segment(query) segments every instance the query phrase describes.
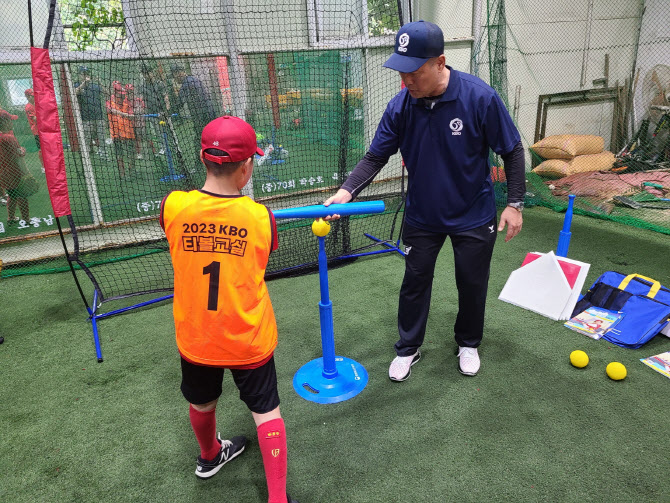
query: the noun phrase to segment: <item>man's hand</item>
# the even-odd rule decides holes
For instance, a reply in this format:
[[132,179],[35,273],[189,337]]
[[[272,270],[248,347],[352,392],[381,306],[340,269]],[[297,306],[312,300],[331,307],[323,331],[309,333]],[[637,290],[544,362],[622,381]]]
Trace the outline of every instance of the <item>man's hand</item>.
[[521,231],[522,227],[522,215],[520,211],[514,208],[507,206],[501,215],[498,229],[498,233],[504,230],[505,226],[508,226],[505,238],[505,242],[509,241]]
[[[339,189],[337,193],[329,198],[323,202],[324,206],[328,206],[331,204],[343,204],[348,202],[352,200],[352,194],[347,191],[343,189]],[[335,214],[327,216],[323,220],[330,221],[337,220],[340,218],[340,214]]]

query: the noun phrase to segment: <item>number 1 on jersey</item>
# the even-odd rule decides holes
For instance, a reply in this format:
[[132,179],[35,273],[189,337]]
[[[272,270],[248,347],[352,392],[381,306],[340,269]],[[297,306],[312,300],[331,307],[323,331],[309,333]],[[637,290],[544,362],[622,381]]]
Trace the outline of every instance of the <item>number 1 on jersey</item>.
[[208,304],[207,309],[213,311],[217,311],[218,307],[219,280],[220,272],[220,262],[214,261],[207,266],[203,268],[203,275],[210,274],[208,298]]

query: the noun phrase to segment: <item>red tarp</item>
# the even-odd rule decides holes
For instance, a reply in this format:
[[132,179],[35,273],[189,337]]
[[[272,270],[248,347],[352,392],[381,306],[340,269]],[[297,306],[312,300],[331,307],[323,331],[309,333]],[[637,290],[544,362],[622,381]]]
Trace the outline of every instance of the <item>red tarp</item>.
[[55,217],[59,217],[71,214],[65,167],[63,145],[50,60],[48,50],[32,47],[31,52],[31,61],[36,113],[43,161],[49,193]]

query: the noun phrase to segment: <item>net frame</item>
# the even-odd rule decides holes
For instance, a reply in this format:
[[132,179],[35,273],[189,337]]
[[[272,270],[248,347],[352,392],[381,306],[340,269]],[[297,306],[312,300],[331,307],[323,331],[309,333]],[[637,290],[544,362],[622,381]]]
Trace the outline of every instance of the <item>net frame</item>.
[[[90,221],[82,225],[76,213],[66,215],[73,244],[69,247],[65,240],[65,232],[58,223],[60,236],[71,270],[89,314],[93,328],[97,359],[103,361],[98,331],[97,320],[168,299],[171,295],[159,296],[143,302],[101,313],[100,307],[107,302],[132,297],[171,291],[171,285],[157,288],[143,289],[109,295],[105,291],[106,287],[88,262],[81,258],[86,254],[81,251],[82,236],[89,232],[98,232],[102,229],[112,230],[125,226],[135,226],[155,222],[158,216],[119,219],[110,221],[106,220],[96,180],[94,164],[91,160],[92,155],[85,137],[82,115],[75,92],[76,87],[68,62],[55,60],[60,66],[60,79],[72,109],[70,129],[74,131],[74,137],[79,139],[83,179],[90,206]],[[368,233],[362,234],[373,241],[371,245],[359,245],[353,249],[350,234],[350,217],[344,217],[335,227],[330,244],[332,260],[350,259],[361,256],[395,251],[402,254],[397,243],[378,238]],[[351,55],[346,53],[340,56],[344,68],[342,90],[338,84],[337,89],[341,95],[342,110],[338,131],[337,179],[345,179],[347,172],[347,153],[349,141],[350,103],[351,90],[349,86]],[[268,69],[273,125],[272,144],[275,144],[275,128],[279,128],[280,122],[274,53],[267,53]],[[228,30],[229,53],[216,55],[217,59],[225,57],[230,69],[231,95],[246,93],[235,92],[234,76],[243,81],[242,72],[231,62],[248,56],[237,51],[234,45],[234,39]],[[80,269],[88,277],[94,289],[93,300],[89,306],[74,268]],[[294,265],[277,270],[268,269],[269,275],[310,269],[317,262],[313,261]],[[163,236],[152,235],[150,230],[142,240],[142,244],[157,243],[159,248],[148,253],[164,251],[165,241]],[[351,51],[351,40],[337,40],[334,46]],[[114,247],[121,249],[128,245],[136,247],[137,241],[110,246],[100,246],[107,251]],[[357,37],[354,50],[364,51],[368,49]],[[124,58],[115,58],[122,61],[141,59],[143,64],[147,58],[130,58],[124,53]],[[322,191],[304,191],[298,200],[303,200],[306,194],[315,193],[321,195]],[[368,247],[381,245],[383,249],[371,252],[365,251]],[[172,125],[171,128],[179,158],[181,154]],[[119,257],[120,261],[137,258],[138,254]],[[193,188],[197,187],[183,169],[183,176],[187,178]],[[126,31],[132,34],[132,23],[127,23]],[[333,43],[329,41],[327,50],[333,51]],[[291,196],[289,204],[295,204],[296,198]],[[390,232],[392,239],[395,217]],[[253,189],[246,195],[254,196]],[[397,218],[400,205],[394,214]],[[306,226],[301,223],[297,228]],[[403,181],[401,190],[405,190]],[[54,18],[52,13],[50,25]]]

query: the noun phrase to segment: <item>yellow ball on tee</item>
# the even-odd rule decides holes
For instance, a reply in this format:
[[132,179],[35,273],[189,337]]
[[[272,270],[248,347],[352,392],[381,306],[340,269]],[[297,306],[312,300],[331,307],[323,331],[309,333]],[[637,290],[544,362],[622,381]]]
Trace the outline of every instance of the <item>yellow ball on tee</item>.
[[570,362],[574,367],[581,368],[587,366],[589,362],[589,358],[587,354],[583,351],[579,350],[574,350],[570,355]]
[[324,237],[329,233],[330,229],[330,224],[326,221],[322,219],[317,219],[311,224],[312,231],[316,236],[320,237]]
[[606,370],[607,376],[616,381],[624,379],[627,375],[627,370],[625,366],[619,362],[612,362],[607,365]]

